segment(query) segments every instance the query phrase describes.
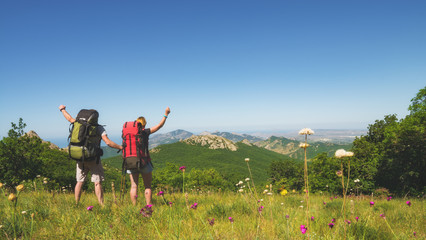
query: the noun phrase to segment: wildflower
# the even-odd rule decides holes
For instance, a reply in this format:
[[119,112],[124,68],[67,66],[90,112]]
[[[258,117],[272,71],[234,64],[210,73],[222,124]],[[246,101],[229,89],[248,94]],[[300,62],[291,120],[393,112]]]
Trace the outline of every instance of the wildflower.
[[387,201],[389,201],[393,198],[390,196],[388,198],[387,196]]
[[411,206],[411,202],[409,201],[408,201],[405,203],[409,206]]
[[4,184],[3,186],[3,183],[0,183],[0,189],[3,188]]
[[287,219],[289,219],[289,215],[288,214],[284,217]]
[[370,207],[374,206],[375,202],[374,201],[370,201]]
[[185,166],[181,166],[179,169],[180,171],[185,172],[186,167]]
[[314,221],[314,216],[312,216],[311,219],[311,221]]
[[354,218],[356,219],[357,223],[359,219],[359,217],[358,216]]
[[309,128],[305,128],[299,131],[299,135],[310,135],[314,134],[314,131]]
[[16,188],[17,191],[19,192],[23,190],[24,189],[24,185],[20,184],[22,185],[18,185]]
[[263,192],[264,194],[268,193],[268,190],[266,188]]
[[192,204],[190,208],[194,209],[195,211],[197,208],[198,203],[193,203],[195,204]]
[[240,189],[237,191],[242,192],[244,191],[244,189]]
[[27,211],[22,211],[21,214],[25,215],[26,213],[27,215]]
[[284,196],[289,192],[285,189],[283,189],[280,193],[280,195]]
[[334,217],[331,221],[334,223],[335,221]]
[[17,197],[15,194],[11,193],[8,198],[9,201],[15,201]]
[[251,178],[246,178],[245,180],[247,183],[250,179]]
[[231,223],[235,222],[233,221],[235,220],[231,217],[228,218]]
[[309,144],[305,143],[300,143],[299,146],[300,148],[304,148],[305,149],[310,146]]
[[249,158],[245,158],[245,162],[249,162],[251,160]]
[[335,224],[333,223],[329,223],[328,225],[331,230],[333,228]]
[[294,193],[297,191],[294,189],[291,191]]
[[349,220],[345,220],[345,221],[349,226],[351,223],[351,221]]
[[413,232],[413,236],[416,237],[416,232]]
[[170,208],[173,204],[172,202],[169,202],[169,203]]
[[157,196],[163,196],[165,194],[163,193],[165,192],[161,191],[157,193]]
[[242,185],[244,183],[241,181],[239,181],[238,185]]
[[152,216],[152,211],[153,213],[152,206],[154,205],[146,205],[145,207],[140,210],[140,215],[141,213],[144,217],[148,217]]
[[213,219],[209,220],[211,219],[208,219],[210,225],[213,226],[214,224],[214,217]]
[[262,206],[261,205],[258,209],[258,212],[261,213],[264,207]]
[[88,211],[92,211],[93,207],[94,206],[90,206],[86,208]]
[[327,203],[323,201],[323,202],[324,207]]
[[45,180],[44,179],[43,184],[47,184],[49,182]]
[[302,225],[301,224],[300,229],[303,235],[304,234],[305,234],[307,230],[308,229],[304,226],[306,225]]
[[355,154],[352,152],[348,152],[343,149],[340,149],[335,152],[335,157],[337,158],[350,157],[351,157]]
[[386,218],[384,213],[383,213],[379,215],[381,216],[380,217],[384,218],[385,219]]
[[270,192],[268,192],[267,195],[271,196],[274,195]]
[[38,175],[35,177],[39,178],[42,176]]
[[340,170],[336,172],[336,174],[338,177],[342,177],[342,171]]
[[357,183],[361,181],[359,179],[355,179],[354,182]]

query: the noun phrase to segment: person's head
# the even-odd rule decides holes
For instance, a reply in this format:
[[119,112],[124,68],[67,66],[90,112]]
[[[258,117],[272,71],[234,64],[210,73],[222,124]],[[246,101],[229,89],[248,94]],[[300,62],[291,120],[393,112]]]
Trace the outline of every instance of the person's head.
[[146,125],[146,119],[145,118],[141,116],[142,117],[138,117],[137,120],[137,122],[141,123],[142,127],[145,127]]

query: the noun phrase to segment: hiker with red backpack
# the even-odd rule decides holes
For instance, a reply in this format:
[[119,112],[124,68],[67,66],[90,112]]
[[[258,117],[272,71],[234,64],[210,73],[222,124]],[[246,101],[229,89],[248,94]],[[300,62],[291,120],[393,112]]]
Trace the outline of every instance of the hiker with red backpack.
[[151,204],[152,196],[151,188],[153,167],[148,149],[148,145],[149,135],[156,132],[163,127],[170,112],[170,108],[166,107],[165,114],[159,124],[151,128],[146,128],[146,121],[144,117],[140,117],[135,121],[128,122],[124,123],[122,136],[123,140],[123,173],[126,172],[129,174],[131,182],[130,197],[134,206],[137,202],[138,183],[139,179],[139,173],[141,173],[145,188],[144,194],[147,206]]
[[92,109],[89,110],[85,109],[80,110],[75,120],[66,110],[66,106],[60,104],[59,109],[63,115],[71,124],[68,150],[70,158],[74,159],[77,163],[76,168],[76,176],[75,195],[76,205],[79,201],[83,184],[88,173],[90,171],[92,175],[91,180],[95,186],[95,191],[99,204],[103,206],[103,191],[101,183],[104,179],[104,170],[100,160],[103,153],[100,147],[101,139],[110,147],[121,150],[122,146],[118,145],[108,138],[107,134],[103,126],[98,124],[98,119],[99,115],[97,111]]

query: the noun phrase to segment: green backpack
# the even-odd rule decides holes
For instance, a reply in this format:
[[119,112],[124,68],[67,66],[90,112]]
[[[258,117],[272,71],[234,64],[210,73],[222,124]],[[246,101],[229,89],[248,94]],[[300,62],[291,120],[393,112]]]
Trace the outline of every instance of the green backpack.
[[101,137],[97,130],[99,126],[98,121],[99,113],[95,110],[82,109],[78,114],[76,119],[74,123],[71,123],[70,128],[69,143],[68,147],[69,157],[74,160],[84,162],[95,161],[99,164],[100,158],[104,153],[100,147]]

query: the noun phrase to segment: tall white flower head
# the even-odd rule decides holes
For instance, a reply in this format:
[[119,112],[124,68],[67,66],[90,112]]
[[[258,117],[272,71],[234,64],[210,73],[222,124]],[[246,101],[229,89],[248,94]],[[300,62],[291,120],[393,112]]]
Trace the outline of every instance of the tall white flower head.
[[246,178],[245,180],[247,183],[250,179],[251,178]]
[[309,144],[305,143],[300,143],[299,146],[301,148],[306,148],[310,146]]
[[340,149],[336,151],[335,156],[336,158],[351,157],[355,154],[352,152],[348,152],[343,149]]
[[346,156],[346,151],[344,149],[340,149],[335,152],[335,157],[337,158],[341,158]]
[[245,158],[245,162],[249,162],[250,159],[249,158]]
[[305,128],[299,131],[299,135],[310,135],[314,134],[314,131],[312,129],[308,128]]

